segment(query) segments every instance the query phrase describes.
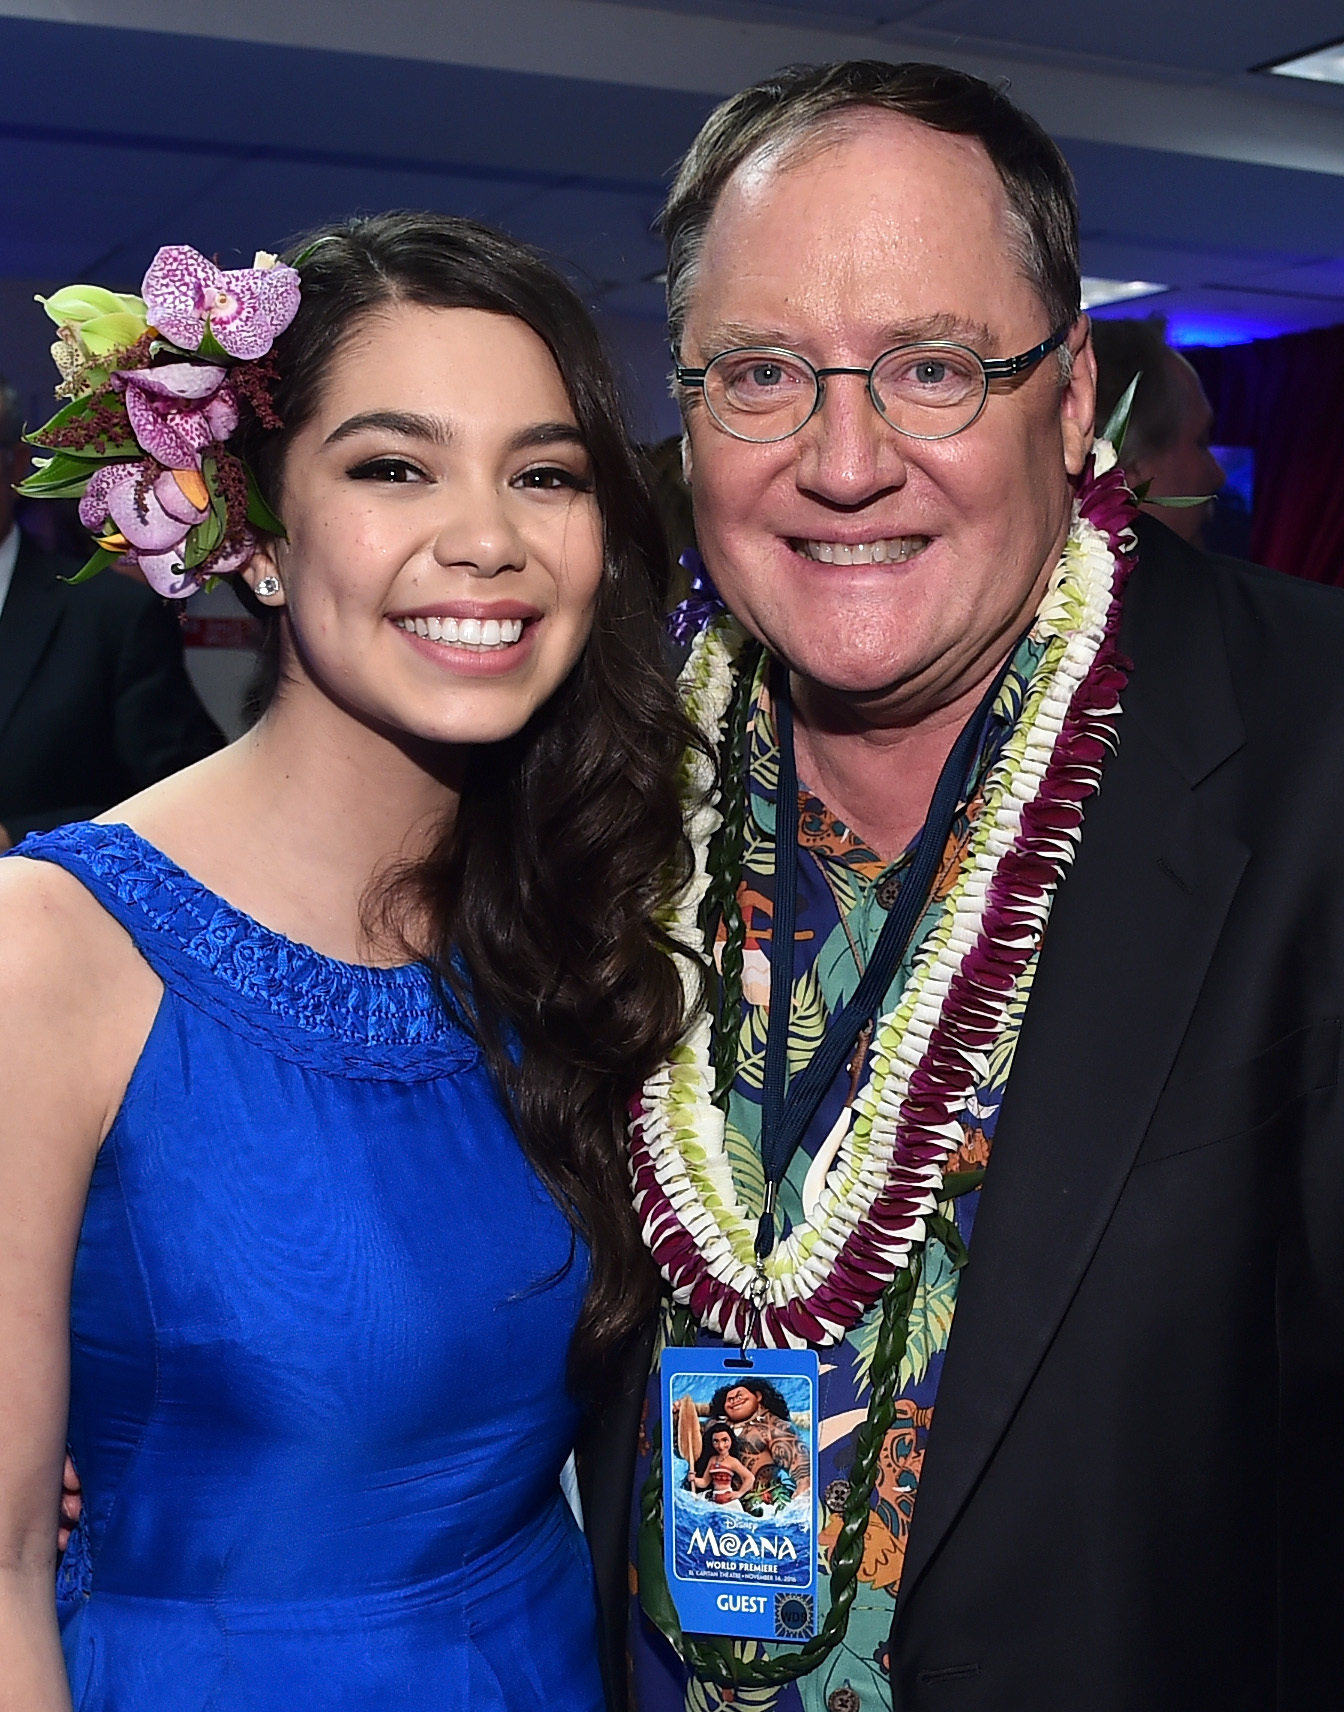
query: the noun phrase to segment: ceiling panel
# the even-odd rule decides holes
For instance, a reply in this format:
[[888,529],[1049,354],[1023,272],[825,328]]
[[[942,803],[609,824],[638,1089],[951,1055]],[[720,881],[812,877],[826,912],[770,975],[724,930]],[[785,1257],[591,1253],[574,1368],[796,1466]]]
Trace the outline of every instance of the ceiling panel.
[[[36,140],[74,135],[133,138],[145,149],[296,157],[331,166],[372,161],[451,171],[467,166],[555,181],[577,175],[618,190],[658,186],[714,102],[706,96],[396,59],[0,17],[0,139],[33,131]],[[116,92],[100,102],[72,102],[71,90]]]
[[1126,0],[1124,7],[1108,7],[1071,0],[864,0],[640,0],[614,0],[620,5],[691,14],[880,31],[913,39],[935,34],[966,45],[991,43],[1057,55],[1075,55],[1133,65],[1182,68],[1226,75],[1293,54],[1344,35],[1344,16],[1338,0],[1288,0],[1274,6],[1222,0]]
[[1267,60],[1287,55],[1344,33],[1344,17],[1338,0],[1288,0],[1274,5],[1216,0],[1129,0],[1121,7],[1081,4],[1074,0],[937,0],[915,12],[905,12],[903,20],[953,36],[971,36],[980,40],[1119,61],[1222,73],[1241,73]]

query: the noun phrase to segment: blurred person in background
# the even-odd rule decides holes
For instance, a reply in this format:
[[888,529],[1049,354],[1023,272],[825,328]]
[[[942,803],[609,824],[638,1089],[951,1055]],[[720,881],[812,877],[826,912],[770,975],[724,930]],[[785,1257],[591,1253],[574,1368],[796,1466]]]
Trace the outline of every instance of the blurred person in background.
[[672,608],[690,593],[691,574],[683,560],[689,552],[698,556],[691,494],[682,466],[682,437],[678,435],[641,448],[640,454],[667,539],[669,572],[668,605]]
[[185,670],[181,635],[174,616],[144,583],[117,575],[75,587],[68,583],[80,561],[49,553],[16,522],[14,487],[27,473],[31,455],[23,440],[23,408],[17,391],[0,377],[0,850],[30,833],[95,816],[129,793],[145,788],[220,748],[224,738],[196,695]]
[[1202,548],[1216,493],[1225,484],[1225,473],[1209,446],[1214,414],[1200,379],[1191,364],[1167,343],[1165,319],[1155,315],[1142,319],[1093,320],[1092,341],[1098,368],[1096,422],[1104,426],[1135,374],[1140,376],[1120,457],[1131,487],[1148,482],[1151,497],[1210,496],[1208,504],[1183,508],[1147,505],[1143,509],[1191,544]]

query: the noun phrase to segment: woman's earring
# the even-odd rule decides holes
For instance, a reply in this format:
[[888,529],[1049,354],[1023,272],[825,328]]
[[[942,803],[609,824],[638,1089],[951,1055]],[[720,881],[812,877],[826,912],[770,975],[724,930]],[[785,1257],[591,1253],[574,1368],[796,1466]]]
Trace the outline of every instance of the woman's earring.
[[271,573],[258,580],[253,591],[256,596],[263,599],[273,597],[281,592],[281,584],[278,578]]

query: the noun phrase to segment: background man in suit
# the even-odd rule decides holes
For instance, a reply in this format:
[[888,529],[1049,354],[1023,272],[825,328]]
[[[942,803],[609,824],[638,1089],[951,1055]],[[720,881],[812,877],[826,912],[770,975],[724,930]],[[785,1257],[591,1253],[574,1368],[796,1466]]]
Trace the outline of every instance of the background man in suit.
[[[1214,414],[1202,384],[1192,365],[1166,342],[1164,320],[1156,317],[1098,320],[1091,329],[1097,365],[1097,421],[1106,422],[1135,374],[1140,375],[1122,451],[1124,469],[1133,487],[1147,481],[1151,495],[1191,497],[1217,494],[1227,476],[1209,446]],[[1147,507],[1150,514],[1193,545],[1202,548],[1213,500],[1199,507]]]
[[15,390],[0,378],[0,849],[19,841],[26,833],[89,817],[220,747],[224,738],[198,699],[184,668],[180,630],[172,614],[145,584],[109,571],[78,587],[63,581],[77,571],[79,562],[48,554],[25,536],[15,519],[13,488],[29,468],[21,402]]
[[[1344,598],[1336,591],[1209,559],[1144,518],[1118,639],[1128,670],[1110,752],[1052,907],[1013,1053],[966,1054],[978,1091],[957,1114],[941,1224],[913,1236],[921,1269],[894,1415],[875,1467],[847,1629],[795,1682],[768,1673],[796,1647],[724,1641],[688,1674],[654,1552],[640,1552],[632,1640],[639,1712],[752,1704],[783,1712],[1288,1712],[1344,1702],[1336,1629],[1344,1581],[1344,1120],[1337,1077],[1344,998]],[[788,1050],[796,1074],[837,1010],[826,983],[852,990],[878,921],[898,902],[940,772],[989,683],[1019,654],[1057,562],[1092,441],[1095,369],[1081,299],[1072,178],[1056,147],[997,90],[945,68],[862,63],[785,72],[719,108],[692,147],[665,210],[669,297],[700,549],[727,605],[778,666],[746,706],[748,959],[773,960],[767,868],[782,859],[776,828],[798,841],[799,925]],[[578,1471],[610,1642],[608,1691],[623,1698],[619,1608],[626,1582],[623,1474],[633,1473],[646,1363],[608,1413]],[[852,1499],[877,1308],[822,1353],[823,1545],[834,1551]],[[903,369],[874,367],[893,346],[940,339],[1004,360],[978,414],[935,438],[898,430],[900,388],[941,396],[954,356],[934,348]],[[749,1223],[762,1204],[759,1090],[762,974],[750,966],[728,1115],[732,1189]],[[809,1201],[795,1192],[853,1078],[843,1062],[779,1194],[796,1227]],[[791,686],[800,806],[774,800],[783,669]],[[964,780],[961,812],[973,828],[983,784],[986,736]]]

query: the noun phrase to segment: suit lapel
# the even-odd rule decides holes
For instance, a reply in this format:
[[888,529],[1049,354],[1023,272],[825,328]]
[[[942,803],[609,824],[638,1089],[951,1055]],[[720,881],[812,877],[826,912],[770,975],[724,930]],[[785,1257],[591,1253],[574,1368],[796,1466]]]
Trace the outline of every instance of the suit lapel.
[[1244,740],[1222,645],[1214,588],[1200,563],[1148,539],[1131,587],[1121,642],[1136,660],[1120,723],[1120,747],[1087,811],[1080,852],[1054,906],[1001,1114],[940,1384],[902,1578],[903,1605],[974,1487],[1044,1356],[1107,1224],[1175,1058],[1248,855],[1244,845],[1199,808],[1196,786]]
[[59,591],[41,556],[26,540],[22,540],[9,591],[0,615],[0,733],[5,728],[40,661],[59,622],[62,610]]

